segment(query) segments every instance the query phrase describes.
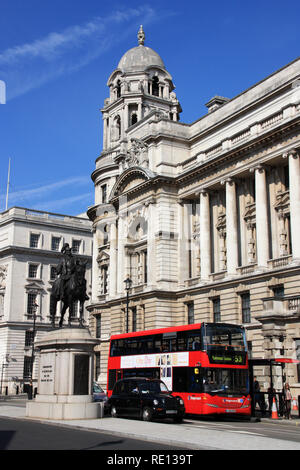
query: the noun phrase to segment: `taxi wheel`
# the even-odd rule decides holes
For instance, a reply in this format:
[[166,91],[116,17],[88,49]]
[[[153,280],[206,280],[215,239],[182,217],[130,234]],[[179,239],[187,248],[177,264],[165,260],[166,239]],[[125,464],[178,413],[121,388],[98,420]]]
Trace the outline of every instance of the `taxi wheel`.
[[151,421],[152,419],[152,411],[149,407],[145,407],[142,412],[142,417],[143,421]]
[[112,406],[111,409],[111,416],[115,418],[118,416],[116,407],[114,406]]

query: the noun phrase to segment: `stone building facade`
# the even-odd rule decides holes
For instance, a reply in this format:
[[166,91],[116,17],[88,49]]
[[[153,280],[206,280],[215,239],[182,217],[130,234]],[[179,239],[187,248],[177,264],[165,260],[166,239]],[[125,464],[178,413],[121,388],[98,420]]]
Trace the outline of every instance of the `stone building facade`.
[[[106,387],[106,366],[110,335],[125,332],[127,327],[125,279],[129,276],[132,281],[129,297],[129,331],[139,330],[206,321],[237,322],[246,326],[248,343],[253,358],[300,357],[300,189],[300,59],[294,61],[232,99],[216,96],[207,103],[208,113],[191,124],[179,122],[181,107],[174,90],[173,80],[159,55],[144,44],[144,33],[142,27],[138,34],[139,44],[126,52],[106,83],[111,91],[102,108],[103,122],[103,150],[97,159],[92,178],[95,185],[95,204],[87,210],[94,232],[92,301],[90,307],[92,329],[102,342],[97,349],[98,361],[97,378]],[[300,379],[298,367],[290,363],[284,370],[295,394],[300,394]],[[260,372],[263,387],[267,388],[266,370]]]
[[[51,288],[56,275],[55,268],[58,264],[62,255],[60,251],[64,243],[68,243],[73,249],[74,256],[87,262],[86,270],[87,290],[91,298],[92,235],[91,222],[85,217],[78,217],[51,213],[17,207],[13,207],[0,214],[0,368],[2,393],[12,394],[23,390],[25,384],[29,382],[31,370],[34,315],[35,317],[35,340],[40,339],[43,334],[51,329],[49,312]],[[34,363],[33,376],[33,385],[37,384],[38,358]],[[78,324],[79,309],[77,305],[72,325]],[[88,325],[89,315],[85,308],[84,317]],[[59,316],[60,308],[60,301],[57,308],[57,317]],[[68,311],[65,316],[65,322],[68,322]]]

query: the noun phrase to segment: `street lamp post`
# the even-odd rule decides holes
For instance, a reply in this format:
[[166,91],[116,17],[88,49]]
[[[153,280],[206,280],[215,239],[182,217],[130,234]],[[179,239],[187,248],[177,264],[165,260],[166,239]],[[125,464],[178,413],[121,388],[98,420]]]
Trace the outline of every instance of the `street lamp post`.
[[29,397],[27,398],[32,399],[33,397],[33,381],[32,383],[33,377],[34,355],[35,352],[34,347],[35,336],[36,328],[36,313],[38,306],[38,305],[35,300],[32,308],[33,310],[33,325],[32,344],[31,359],[30,378],[30,384]]
[[128,333],[129,313],[129,291],[131,287],[132,283],[132,281],[128,275],[125,281],[126,297],[126,333]]

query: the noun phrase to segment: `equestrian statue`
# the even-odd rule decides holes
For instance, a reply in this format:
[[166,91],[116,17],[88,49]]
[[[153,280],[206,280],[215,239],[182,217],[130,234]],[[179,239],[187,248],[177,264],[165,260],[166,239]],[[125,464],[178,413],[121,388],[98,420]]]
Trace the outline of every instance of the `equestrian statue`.
[[58,275],[53,284],[50,296],[50,315],[52,327],[55,328],[55,319],[57,306],[57,302],[61,300],[61,317],[59,323],[59,327],[62,327],[65,312],[69,308],[69,327],[71,324],[71,319],[73,318],[74,306],[74,301],[79,301],[80,309],[79,326],[83,328],[84,318],[83,320],[84,302],[89,299],[86,293],[86,283],[85,274],[87,261],[76,260],[72,254],[72,250],[67,242],[65,243],[61,250],[63,257],[56,268],[57,275]]

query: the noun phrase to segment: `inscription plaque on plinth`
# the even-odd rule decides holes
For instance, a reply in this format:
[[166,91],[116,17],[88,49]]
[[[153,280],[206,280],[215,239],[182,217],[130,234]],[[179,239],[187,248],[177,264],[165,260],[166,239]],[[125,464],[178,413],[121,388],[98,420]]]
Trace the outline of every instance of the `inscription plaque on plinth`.
[[55,365],[55,354],[54,353],[50,354],[46,354],[42,355],[40,359],[40,363],[39,372],[40,372],[39,377],[38,389],[40,394],[54,394],[54,387]]

